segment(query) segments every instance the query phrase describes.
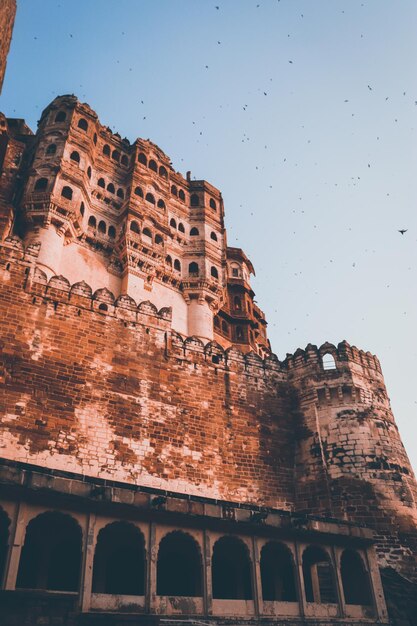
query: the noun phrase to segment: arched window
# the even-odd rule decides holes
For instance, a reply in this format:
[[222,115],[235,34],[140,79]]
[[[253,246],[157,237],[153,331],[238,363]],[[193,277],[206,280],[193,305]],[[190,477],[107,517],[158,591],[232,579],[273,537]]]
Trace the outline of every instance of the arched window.
[[170,218],[172,219],[170,220],[169,224],[171,227],[176,229],[177,227],[177,226],[176,222],[174,218]]
[[166,264],[170,266],[172,266],[172,259],[170,255],[167,255],[166,259],[165,260]]
[[146,200],[147,201],[153,204],[155,204],[155,200],[154,196],[150,193],[147,193],[145,198]]
[[62,187],[61,196],[69,200],[72,200],[73,195],[73,191],[71,187],[67,186]]
[[155,244],[162,245],[163,245],[164,241],[162,236],[158,234],[155,237]]
[[73,151],[70,156],[70,159],[78,163],[80,162],[80,156],[78,152],[77,151]]
[[178,196],[180,200],[185,201],[185,194],[183,190],[181,189],[180,188],[178,195]]
[[360,555],[353,550],[345,549],[341,557],[341,573],[345,603],[349,605],[360,605],[367,606],[372,605],[372,598],[369,577],[365,569],[363,561]]
[[97,143],[98,136],[97,138],[97,133],[94,133],[93,140],[95,146]]
[[179,260],[177,258],[174,262],[174,269],[180,272],[181,270],[181,265]]
[[114,187],[113,183],[109,183],[107,186],[107,191],[114,194],[115,192],[115,185]]
[[176,186],[174,185],[172,185],[171,188],[171,193],[172,195],[176,196],[178,195],[178,191]]
[[103,147],[103,155],[108,156],[110,156],[111,152],[110,146],[107,144],[106,143]]
[[199,268],[198,263],[194,262],[190,262],[188,270],[190,275],[198,276],[199,274]]
[[100,178],[97,183],[99,187],[104,188],[105,188],[105,180],[102,178]]
[[140,596],[145,595],[145,558],[144,539],[142,534],[136,526],[127,522],[118,521],[107,525],[99,532],[94,556],[92,589],[93,593]]
[[124,192],[122,188],[118,188],[117,192],[117,196],[120,198],[124,199]]
[[92,171],[91,167],[89,166],[87,169],[87,176],[90,180],[91,179]]
[[127,156],[128,155],[122,155],[121,160],[121,164],[125,166],[128,166],[129,164],[129,160]]
[[307,602],[322,603],[337,603],[337,598],[333,568],[329,556],[324,549],[317,546],[310,546],[304,551],[302,562],[304,583]]
[[98,232],[105,234],[107,229],[106,227],[106,223],[102,220],[101,220],[98,225]]
[[151,239],[152,241],[152,235],[151,230],[147,227],[145,227],[142,231],[142,235]]
[[116,237],[116,231],[115,227],[111,225],[108,230],[108,236],[113,239]]
[[117,150],[113,150],[112,155],[112,159],[118,162],[120,159],[120,152]]
[[237,326],[235,330],[235,335],[237,340],[243,340],[244,336],[244,335],[242,327],[238,326]]
[[158,170],[157,163],[153,160],[151,158],[148,165],[149,169],[155,172],[159,171]]
[[293,559],[290,550],[282,544],[273,542],[269,542],[262,547],[260,564],[263,601],[277,601],[296,602],[297,598],[294,571]]
[[323,368],[325,370],[334,370],[336,369],[336,365],[335,360],[332,354],[328,353],[327,353],[322,356]]
[[190,231],[190,236],[198,236],[199,234],[199,230],[195,227],[193,227]]
[[58,512],[46,512],[31,520],[27,526],[25,540],[20,559],[16,587],[23,588],[42,589],[60,591],[78,591],[81,560],[81,530],[77,522],[71,517]]
[[190,200],[192,208],[193,207],[198,207],[200,203],[199,196],[196,194],[192,194]]
[[144,153],[140,152],[138,156],[138,162],[146,166],[147,164],[147,159]]
[[161,199],[159,199],[157,205],[157,207],[163,210],[165,210],[166,206],[164,201]]
[[229,536],[224,536],[214,544],[212,560],[212,578],[213,598],[218,599],[229,599],[248,600],[252,599],[252,587],[250,562],[247,548],[243,542],[235,537]]
[[80,212],[81,216],[84,216],[85,210],[85,206],[83,202],[81,202],[80,207]]
[[215,241],[219,241],[218,240],[216,233],[212,231],[210,235],[210,238]]
[[39,178],[36,182],[34,186],[34,191],[44,191],[47,189],[48,183],[48,179],[46,178]]
[[183,224],[181,223],[179,223],[178,226],[178,231],[184,233],[185,233],[185,229]]
[[242,309],[242,302],[240,297],[239,296],[235,296],[233,300],[234,308],[239,311],[243,310]]
[[157,595],[164,596],[196,597],[202,595],[202,565],[200,549],[194,539],[189,535],[180,531],[174,531],[164,536],[159,545],[157,565]]
[[88,123],[84,118],[80,118],[78,122],[78,128],[79,128],[84,131],[87,131],[88,129]]
[[160,166],[159,169],[159,175],[164,178],[166,179],[168,177],[168,173],[165,167],[164,166]]
[[222,332],[227,335],[229,334],[229,325],[224,321],[222,321]]
[[96,218],[94,216],[90,216],[88,222],[88,226],[95,229],[96,227]]
[[231,267],[232,277],[235,278],[239,278],[241,275],[240,270],[240,266],[237,264],[232,264]]
[[6,562],[8,545],[9,530],[10,520],[8,516],[4,510],[0,506],[0,580],[3,576]]
[[140,231],[138,223],[135,221],[131,221],[130,224],[130,230],[135,233],[138,234],[140,233]]
[[56,114],[54,122],[62,122],[66,120],[66,112],[64,111],[60,111]]
[[134,194],[140,197],[143,198],[143,192],[141,188],[139,187],[135,187],[134,193],[136,193]]
[[52,143],[48,145],[46,149],[46,155],[54,155],[56,152],[57,147],[56,144]]
[[211,276],[217,279],[218,279],[219,275],[218,277],[218,271],[216,267],[212,266],[211,269]]
[[210,208],[214,209],[212,210],[217,210],[217,206],[215,201],[214,199],[210,199],[209,204]]

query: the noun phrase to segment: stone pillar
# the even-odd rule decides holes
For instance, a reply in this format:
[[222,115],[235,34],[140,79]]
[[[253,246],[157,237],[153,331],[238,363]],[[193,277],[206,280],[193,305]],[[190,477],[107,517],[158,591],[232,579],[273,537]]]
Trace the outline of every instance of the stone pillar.
[[203,581],[204,589],[203,587],[204,613],[206,615],[212,615],[212,605],[213,601],[212,590],[212,576],[211,561],[212,563],[211,554],[211,545],[210,538],[205,529],[203,532],[203,547],[204,551],[203,556]]
[[196,336],[203,339],[209,340],[213,340],[213,314],[207,301],[203,298],[190,299],[188,303],[188,336]]
[[375,548],[372,546],[365,551],[366,565],[367,572],[370,580],[370,585],[375,609],[379,620],[383,622],[388,622],[388,614],[382,584]]
[[341,617],[345,616],[345,604],[344,599],[343,584],[340,571],[338,555],[333,545],[331,549],[332,553],[332,558],[334,570],[335,574],[334,575],[336,585],[336,589],[338,598],[339,612],[339,616]]
[[303,551],[300,545],[296,541],[295,546],[295,574],[298,594],[300,614],[302,618],[306,613],[306,596],[305,592],[303,571],[302,564],[302,553]]
[[146,603],[146,608],[149,613],[155,613],[156,609],[157,573],[157,559],[158,547],[156,544],[156,530],[155,525],[152,521],[150,525],[149,540],[148,579]]
[[255,614],[258,618],[261,612],[262,600],[262,589],[260,568],[259,553],[258,544],[255,536],[252,536],[252,577],[253,595]]
[[26,532],[27,522],[27,514],[28,512],[25,503],[19,503],[16,507],[15,518],[13,521],[13,526],[10,530],[11,546],[9,553],[9,559],[6,567],[4,588],[7,590],[15,590],[22,547],[23,546]]
[[82,612],[88,611],[90,607],[91,601],[93,570],[95,547],[95,527],[96,517],[95,513],[90,513],[89,512],[84,540],[81,578],[80,585],[80,603]]

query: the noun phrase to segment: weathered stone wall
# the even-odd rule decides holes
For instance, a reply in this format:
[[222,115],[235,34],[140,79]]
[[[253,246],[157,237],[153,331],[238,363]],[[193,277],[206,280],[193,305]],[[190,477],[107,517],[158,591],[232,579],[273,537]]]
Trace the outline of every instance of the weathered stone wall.
[[11,41],[16,11],[16,0],[2,0],[0,7],[0,32],[1,36],[0,55],[0,93],[1,93],[6,69],[7,59]]
[[46,285],[46,278],[38,269],[35,276],[28,251],[25,259],[18,243],[13,250],[8,249],[1,260],[2,296],[0,302],[0,402],[2,418],[1,455],[8,459],[105,478],[227,500],[249,501],[289,509],[293,504],[293,473],[294,441],[285,374],[273,358],[267,363],[252,355],[246,356],[232,350],[226,354],[214,344],[203,345],[198,339],[183,340],[171,331],[169,310],[156,311],[151,304],[137,304],[128,297],[120,297],[115,304],[110,292],[102,290],[92,295],[88,285],[79,284],[71,288],[65,279],[54,278]]

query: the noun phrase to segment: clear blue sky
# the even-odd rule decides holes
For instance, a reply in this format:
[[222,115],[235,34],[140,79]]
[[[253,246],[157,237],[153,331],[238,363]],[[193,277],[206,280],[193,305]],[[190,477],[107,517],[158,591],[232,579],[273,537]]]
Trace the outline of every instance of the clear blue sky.
[[[91,105],[103,123],[132,140],[139,136],[153,139],[171,158],[176,169],[210,181],[222,190],[225,201],[229,245],[241,246],[251,258],[258,274],[253,282],[259,304],[266,311],[273,350],[281,357],[309,343],[338,342],[342,339],[379,355],[399,428],[415,468],[417,464],[417,340],[416,333],[417,215],[417,104],[417,3],[413,0],[20,0],[1,106],[6,115],[24,117],[34,130],[42,109],[58,94],[73,93]],[[396,230],[403,227],[409,230],[403,237]]]

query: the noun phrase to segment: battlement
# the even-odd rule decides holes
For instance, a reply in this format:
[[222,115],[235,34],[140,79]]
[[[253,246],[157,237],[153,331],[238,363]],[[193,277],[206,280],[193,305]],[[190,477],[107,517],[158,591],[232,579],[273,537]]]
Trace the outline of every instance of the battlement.
[[318,347],[312,344],[308,344],[304,350],[300,349],[296,350],[294,354],[287,354],[283,364],[289,371],[298,376],[302,370],[307,374],[319,371],[326,372],[326,375],[335,377],[344,372],[347,367],[352,368],[356,371],[367,372],[377,377],[382,376],[382,372],[379,359],[368,351],[359,350],[356,346],[352,346],[345,340],[336,345],[327,342]]

